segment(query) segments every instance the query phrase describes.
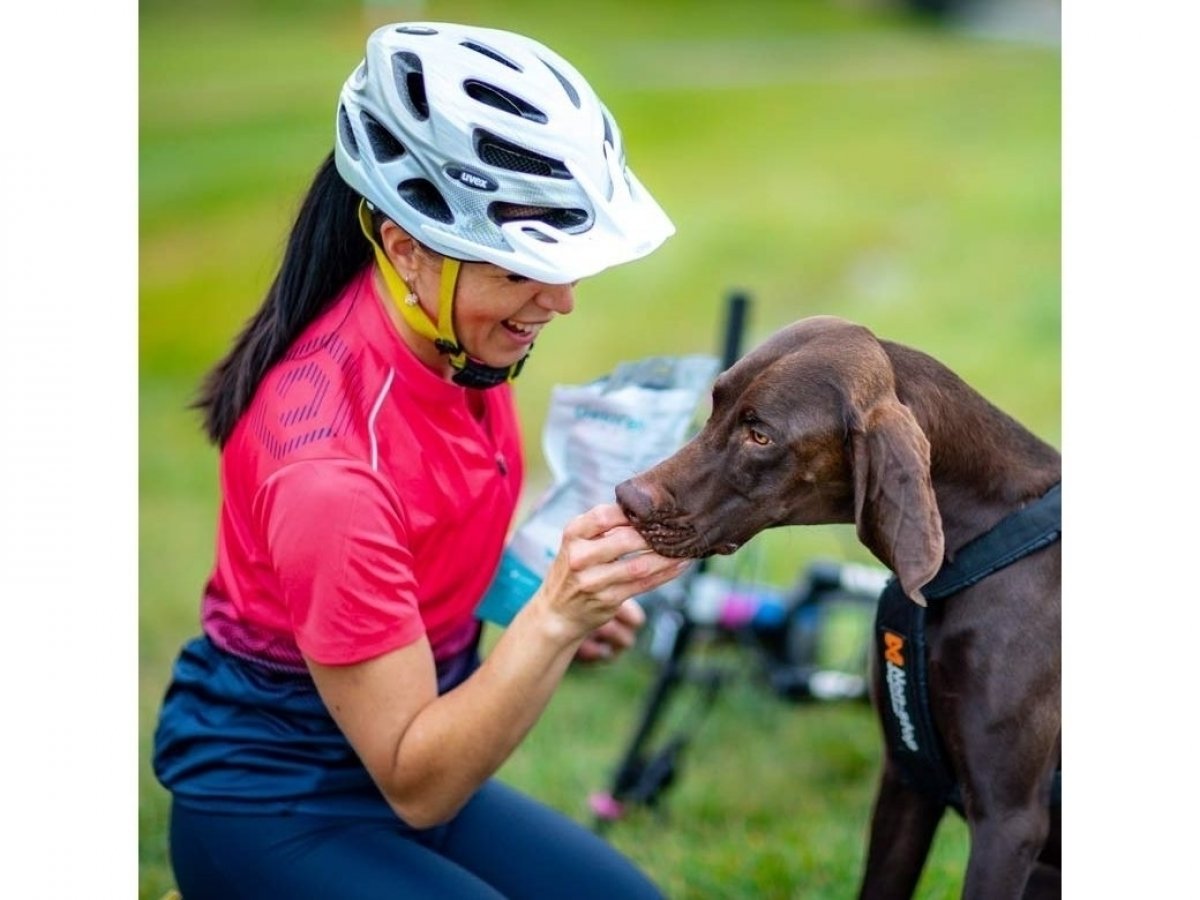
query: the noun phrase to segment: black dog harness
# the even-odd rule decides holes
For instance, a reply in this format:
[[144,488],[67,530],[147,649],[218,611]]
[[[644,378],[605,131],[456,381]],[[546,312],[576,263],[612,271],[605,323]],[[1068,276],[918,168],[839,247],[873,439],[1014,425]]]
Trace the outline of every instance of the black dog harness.
[[[896,578],[890,579],[880,598],[875,627],[885,687],[883,720],[889,751],[913,787],[925,793],[940,797],[960,813],[964,812],[960,787],[946,760],[944,748],[933,722],[928,699],[928,655],[925,634],[926,609],[906,597]],[[1061,539],[1061,484],[1056,484],[1043,497],[1002,519],[993,528],[961,548],[952,562],[947,561],[932,581],[921,589],[927,601],[941,600],[959,592],[1020,559]],[[1061,805],[1061,769],[1055,775],[1051,804]]]

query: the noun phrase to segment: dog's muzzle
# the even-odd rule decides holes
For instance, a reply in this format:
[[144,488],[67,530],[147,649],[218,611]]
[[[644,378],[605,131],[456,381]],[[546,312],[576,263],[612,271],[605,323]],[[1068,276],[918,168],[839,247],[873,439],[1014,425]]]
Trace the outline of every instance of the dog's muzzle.
[[616,499],[630,522],[655,552],[663,556],[675,558],[700,558],[716,554],[729,555],[740,546],[734,542],[723,542],[711,545],[702,539],[693,523],[682,520],[686,514],[679,512],[671,501],[657,496],[653,488],[634,478],[621,483],[616,487]]

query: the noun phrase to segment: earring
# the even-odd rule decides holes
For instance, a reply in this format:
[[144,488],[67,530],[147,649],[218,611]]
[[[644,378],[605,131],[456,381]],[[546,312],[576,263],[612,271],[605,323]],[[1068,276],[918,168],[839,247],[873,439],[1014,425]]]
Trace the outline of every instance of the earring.
[[408,290],[408,292],[404,300],[405,304],[410,307],[418,305],[419,300],[411,285],[406,282],[405,285]]

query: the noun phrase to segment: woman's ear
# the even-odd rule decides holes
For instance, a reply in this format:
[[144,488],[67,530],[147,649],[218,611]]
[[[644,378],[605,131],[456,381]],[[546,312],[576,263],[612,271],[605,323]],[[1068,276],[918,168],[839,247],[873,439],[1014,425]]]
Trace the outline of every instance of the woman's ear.
[[417,243],[405,230],[389,219],[384,219],[380,226],[380,239],[382,248],[397,272],[406,283],[412,283],[416,276],[418,268],[417,251]]

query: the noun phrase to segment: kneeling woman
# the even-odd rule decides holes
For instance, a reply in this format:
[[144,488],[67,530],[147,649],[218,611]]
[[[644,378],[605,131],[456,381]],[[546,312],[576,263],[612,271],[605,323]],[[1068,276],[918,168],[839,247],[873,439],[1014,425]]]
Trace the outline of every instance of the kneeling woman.
[[578,71],[546,47],[511,33],[439,23],[387,25],[369,36],[365,58],[343,86],[336,115],[334,151],[315,176],[264,304],[206,382],[200,402],[209,436],[221,449],[221,504],[216,562],[202,599],[203,635],[184,645],[161,711],[154,756],[155,773],[172,794],[170,853],[179,888],[188,900],[255,898],[642,898],[661,894],[632,864],[578,824],[492,779],[543,711],[572,659],[610,656],[629,645],[644,617],[632,598],[678,575],[683,564],[649,552],[615,505],[600,505],[570,522],[543,585],[480,664],[475,607],[493,576],[522,487],[522,458],[511,386],[543,327],[572,310],[577,280],[653,251],[674,228],[626,166],[618,126]]

